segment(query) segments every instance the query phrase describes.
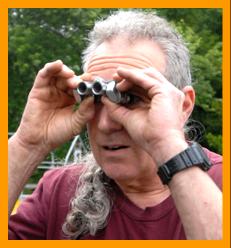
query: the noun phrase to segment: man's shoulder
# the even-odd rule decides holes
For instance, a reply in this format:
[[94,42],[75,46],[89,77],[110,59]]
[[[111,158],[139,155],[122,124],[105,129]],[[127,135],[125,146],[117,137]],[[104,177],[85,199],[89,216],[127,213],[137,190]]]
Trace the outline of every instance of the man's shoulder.
[[219,154],[209,150],[210,149],[204,148],[203,148],[205,152],[210,160],[212,164],[213,165],[217,165],[215,164],[219,165],[222,165],[222,155]]
[[58,177],[56,178],[65,177],[70,175],[74,175],[77,176],[81,174],[83,170],[84,166],[85,165],[79,164],[73,164],[71,165],[59,166],[52,168],[45,172],[44,176],[47,177]]
[[80,164],[74,164],[76,165],[71,165],[56,167],[49,170],[45,172],[41,180],[41,182],[43,185],[45,187],[50,189],[55,187],[58,186],[63,186],[60,188],[75,188],[79,179],[80,176],[83,170],[84,166]]

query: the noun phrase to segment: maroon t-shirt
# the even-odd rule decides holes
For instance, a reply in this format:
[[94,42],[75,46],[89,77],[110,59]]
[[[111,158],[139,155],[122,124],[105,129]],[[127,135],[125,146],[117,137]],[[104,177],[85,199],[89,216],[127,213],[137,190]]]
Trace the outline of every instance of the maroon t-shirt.
[[[66,216],[69,210],[69,203],[75,192],[79,174],[80,174],[80,166],[70,166],[53,169],[45,173],[33,194],[25,199],[20,205],[16,214],[11,216],[9,222],[9,239],[38,240],[53,240],[66,239],[62,231],[62,226],[65,221]],[[129,200],[121,191],[117,189],[115,201],[110,214],[107,225],[103,230],[98,231],[95,236],[85,235],[81,239],[97,239],[104,240],[108,239],[123,240],[127,239],[143,240],[147,239],[154,240],[177,240],[186,238],[183,227],[171,196],[159,204],[153,207],[148,207],[144,210],[138,207]],[[220,188],[222,187],[222,157],[205,149],[205,150],[213,165],[208,173]]]

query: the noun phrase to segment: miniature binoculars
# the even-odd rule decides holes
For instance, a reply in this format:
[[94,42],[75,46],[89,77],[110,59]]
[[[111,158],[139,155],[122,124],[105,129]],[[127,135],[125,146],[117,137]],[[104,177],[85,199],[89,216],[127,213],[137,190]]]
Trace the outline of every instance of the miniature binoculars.
[[132,99],[132,95],[125,92],[121,92],[116,89],[116,82],[112,80],[111,81],[107,81],[101,78],[97,78],[92,82],[81,81],[78,86],[74,91],[74,96],[76,93],[80,96],[81,100],[81,101],[86,97],[90,96],[94,96],[96,103],[100,98],[102,96],[106,96],[111,101],[118,104],[125,104],[130,103]]

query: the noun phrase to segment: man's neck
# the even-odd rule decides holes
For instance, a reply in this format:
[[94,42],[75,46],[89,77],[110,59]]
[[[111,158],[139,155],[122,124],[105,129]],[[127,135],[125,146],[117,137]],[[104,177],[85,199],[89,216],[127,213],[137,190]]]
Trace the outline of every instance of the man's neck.
[[158,176],[155,178],[149,182],[144,180],[142,181],[144,182],[138,183],[139,182],[126,184],[120,182],[120,183],[117,182],[120,188],[123,192],[128,198],[131,201],[136,205],[141,208],[144,209],[148,207],[152,207],[159,204],[164,201],[164,200],[170,196],[170,191],[168,187],[162,184]]
[[169,197],[170,193],[169,189],[163,189],[163,190],[158,192],[152,191],[154,192],[148,192],[126,193],[126,195],[134,204],[143,209],[147,208],[148,207],[152,207],[157,205],[164,201],[165,199]]

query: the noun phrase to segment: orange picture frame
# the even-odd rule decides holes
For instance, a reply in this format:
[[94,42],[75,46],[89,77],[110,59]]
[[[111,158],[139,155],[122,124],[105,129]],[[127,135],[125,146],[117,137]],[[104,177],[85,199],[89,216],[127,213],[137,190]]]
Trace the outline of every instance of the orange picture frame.
[[[0,88],[0,116],[1,120],[0,137],[1,164],[0,197],[0,218],[1,222],[0,229],[0,242],[3,247],[41,247],[39,246],[48,247],[54,246],[57,247],[70,246],[85,247],[127,247],[175,247],[179,248],[183,247],[212,248],[224,248],[230,246],[230,1],[226,0],[189,0],[185,1],[179,0],[169,0],[157,1],[145,0],[141,1],[129,0],[125,1],[119,0],[115,1],[113,0],[107,1],[103,0],[93,1],[91,0],[87,1],[67,0],[63,1],[59,0],[5,0],[0,0],[0,32],[1,36],[0,41]],[[223,156],[224,160],[223,175],[223,239],[218,241],[159,241],[137,241],[78,241],[79,243],[72,241],[16,241],[8,240],[7,223],[8,223],[7,204],[7,182],[8,178],[7,173],[7,149],[8,117],[7,115],[8,109],[8,8],[223,8],[223,55],[222,74],[223,96]],[[62,242],[69,242],[65,244]]]

